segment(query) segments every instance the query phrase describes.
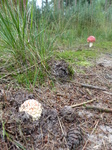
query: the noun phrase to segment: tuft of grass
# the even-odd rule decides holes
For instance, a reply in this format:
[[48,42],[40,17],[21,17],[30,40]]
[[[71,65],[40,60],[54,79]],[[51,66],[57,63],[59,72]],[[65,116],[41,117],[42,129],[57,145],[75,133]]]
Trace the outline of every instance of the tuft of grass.
[[[25,83],[29,84],[29,83],[33,84],[34,87],[37,82],[42,83],[45,78],[47,74],[47,63],[47,59],[51,57],[52,56],[53,48],[53,43],[55,42],[57,35],[51,36],[50,32],[47,30],[48,26],[46,20],[41,17],[39,22],[38,25],[35,21],[33,8],[37,9],[35,8],[33,2],[29,5],[28,1],[27,0],[25,8],[22,2],[22,9],[20,9],[20,5],[19,0],[16,6],[11,0],[10,4],[7,0],[6,3],[2,3],[3,7],[0,10],[0,54],[6,53],[5,57],[10,57],[10,59],[8,63],[13,63],[14,64],[9,67],[6,66],[5,69],[9,72],[13,74],[14,70],[17,74],[17,76],[15,76],[15,77],[19,83],[25,84]],[[26,69],[31,67],[32,65],[33,69],[27,71],[23,71]],[[18,68],[22,68],[20,69],[22,73],[20,75],[20,70],[18,74]]]
[[70,76],[71,78],[74,74],[74,70],[72,66],[70,65],[69,64],[68,69]]
[[26,88],[30,88],[31,85],[33,85],[33,86],[42,84],[45,80],[46,75],[45,77],[45,75],[46,73],[43,68],[43,71],[42,68],[38,69],[37,71],[33,70],[32,72],[32,70],[28,70],[28,71],[21,74],[18,74],[15,76],[12,77],[14,78],[18,81],[17,82],[23,86],[28,87]]
[[91,62],[87,61],[82,61],[75,63],[80,66],[83,66],[88,67],[93,65]]

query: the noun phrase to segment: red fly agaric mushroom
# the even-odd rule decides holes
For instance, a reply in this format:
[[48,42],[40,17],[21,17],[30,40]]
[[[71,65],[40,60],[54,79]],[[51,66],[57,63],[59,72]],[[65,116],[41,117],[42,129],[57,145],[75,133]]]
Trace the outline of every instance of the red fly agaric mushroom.
[[87,38],[87,42],[89,42],[89,47],[92,47],[93,46],[93,42],[97,41],[96,40],[94,36],[90,36]]

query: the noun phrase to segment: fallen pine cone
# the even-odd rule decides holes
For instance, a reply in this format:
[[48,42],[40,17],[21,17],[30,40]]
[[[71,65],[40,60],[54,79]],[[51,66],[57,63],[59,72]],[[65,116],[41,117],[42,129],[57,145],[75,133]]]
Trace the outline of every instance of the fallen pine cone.
[[72,122],[76,120],[77,116],[76,112],[74,110],[71,106],[67,106],[63,107],[60,111],[60,115],[64,118],[63,119],[69,122]]
[[71,127],[73,128],[70,128],[67,134],[67,140],[68,146],[70,150],[76,150],[77,147],[79,147],[83,139],[82,137],[82,133],[80,128],[78,127],[74,128],[76,127]]

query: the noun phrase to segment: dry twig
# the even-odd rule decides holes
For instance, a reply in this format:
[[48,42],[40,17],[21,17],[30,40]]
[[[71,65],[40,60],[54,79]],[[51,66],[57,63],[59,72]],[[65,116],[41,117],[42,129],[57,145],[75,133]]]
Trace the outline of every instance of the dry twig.
[[93,99],[91,100],[90,100],[86,102],[81,103],[79,104],[71,105],[72,108],[81,106],[92,102],[98,99]]
[[[58,121],[63,135],[64,135],[64,133],[61,122],[58,116]],[[67,147],[67,150],[69,150],[66,139],[64,136],[64,140]]]
[[106,95],[107,94],[112,95],[112,93],[111,92],[103,91]]
[[11,75],[18,75],[16,74],[21,73],[28,70],[29,69],[33,68],[34,66],[35,65],[31,66],[22,70],[22,68],[20,68],[17,70],[7,74],[1,77],[0,80],[1,80]]
[[101,90],[105,91],[107,89],[97,86],[95,86],[87,84],[82,83],[69,80],[61,79],[64,81],[70,82],[78,85],[84,87],[94,89]]
[[105,91],[107,89],[103,88],[102,88],[98,86],[96,86],[85,84],[80,83],[81,86],[84,87],[85,87],[93,89],[101,90]]
[[87,105],[89,106],[85,106],[86,109],[90,109],[97,110],[101,112],[112,113],[112,109],[105,108],[93,106]]
[[[100,120],[98,120],[95,125],[95,126],[92,131],[90,135],[92,135],[96,129],[98,125],[99,121]],[[89,137],[87,141],[86,141],[82,150],[85,150],[87,143],[88,145],[89,139]]]

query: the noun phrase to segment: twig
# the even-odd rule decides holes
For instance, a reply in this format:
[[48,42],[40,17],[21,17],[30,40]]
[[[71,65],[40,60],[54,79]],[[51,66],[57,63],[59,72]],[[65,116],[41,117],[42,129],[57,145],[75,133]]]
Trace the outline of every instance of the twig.
[[72,108],[81,106],[92,102],[98,99],[91,99],[93,100],[89,100],[89,101],[78,104],[74,105],[71,105]]
[[[58,116],[57,116],[60,127],[63,135],[64,135],[64,132],[62,127],[61,122]],[[69,150],[67,143],[65,136],[64,138],[67,148],[67,150]]]
[[105,91],[107,89],[97,86],[95,86],[87,84],[82,83],[69,80],[61,79],[64,81],[73,83],[83,87],[94,89],[101,90]]
[[2,79],[2,81],[0,77],[0,83],[9,83],[10,81],[6,79]]
[[[92,135],[96,129],[98,125],[99,121],[99,119],[96,123],[96,124],[92,131],[90,135]],[[85,142],[84,146],[82,150],[85,150],[87,143],[88,145],[89,139]]]
[[107,89],[96,86],[85,84],[80,83],[81,86],[84,87],[95,89],[102,90],[106,91],[105,90]]
[[80,76],[96,76],[96,74],[80,74]]
[[[21,73],[27,71],[27,70],[32,68],[36,65],[31,65],[33,66],[29,66],[29,67],[22,70],[22,67],[17,70],[7,74],[1,77],[0,80],[1,80],[11,75],[18,75],[16,74]],[[46,71],[47,71],[44,64],[43,63],[43,61],[40,61],[36,64],[38,64],[42,63],[43,66]],[[48,59],[48,57],[44,59],[44,62],[47,58]]]
[[1,77],[0,80],[1,80],[11,75],[18,75],[16,74],[21,73],[27,70],[33,68],[31,67],[35,67],[33,66],[35,65],[31,66],[22,70],[21,69],[23,68],[20,68],[17,70],[7,74]]
[[104,108],[93,106],[87,105],[89,106],[85,106],[86,109],[90,109],[97,110],[101,112],[112,113],[112,109]]
[[112,95],[112,93],[111,92],[103,91],[103,92],[107,94]]
[[42,146],[43,144],[43,140],[44,142],[43,137],[43,131],[41,127],[40,128],[42,140]]
[[[2,91],[3,101],[3,102],[8,103],[7,97],[5,91],[5,90],[0,90]],[[2,87],[5,89],[4,86]]]

